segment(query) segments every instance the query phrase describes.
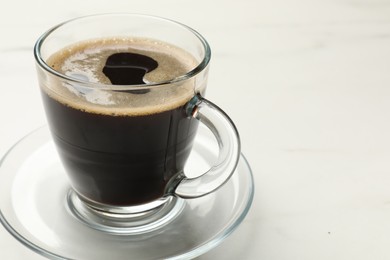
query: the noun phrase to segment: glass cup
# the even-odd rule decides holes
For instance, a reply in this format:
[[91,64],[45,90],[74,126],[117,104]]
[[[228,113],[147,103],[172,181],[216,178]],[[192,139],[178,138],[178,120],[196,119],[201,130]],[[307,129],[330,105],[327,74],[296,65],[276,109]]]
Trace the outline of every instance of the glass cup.
[[[218,107],[204,98],[211,54],[209,45],[203,37],[194,30],[182,24],[166,19],[144,15],[126,14],[106,14],[77,18],[53,27],[39,38],[34,49],[39,83],[46,114],[51,133],[64,168],[69,177],[71,188],[67,200],[69,209],[81,220],[93,228],[109,232],[123,232],[144,231],[166,223],[182,210],[185,199],[200,197],[215,191],[225,183],[235,171],[240,155],[240,144],[238,132],[230,118]],[[93,82],[84,75],[82,70],[78,73],[64,73],[52,68],[48,61],[52,55],[81,42],[95,42],[96,48],[108,40],[112,42],[118,40],[118,48],[123,45],[122,39],[127,39],[126,44],[130,44],[129,38],[139,42],[151,43],[158,47],[162,43],[172,47],[172,52],[168,54],[179,61],[187,62],[189,57],[194,60],[192,67],[180,75],[173,76],[167,80],[148,81],[134,84],[118,84]],[[195,178],[186,177],[184,168],[191,151],[199,122],[211,130],[219,144],[219,157],[212,168]]]

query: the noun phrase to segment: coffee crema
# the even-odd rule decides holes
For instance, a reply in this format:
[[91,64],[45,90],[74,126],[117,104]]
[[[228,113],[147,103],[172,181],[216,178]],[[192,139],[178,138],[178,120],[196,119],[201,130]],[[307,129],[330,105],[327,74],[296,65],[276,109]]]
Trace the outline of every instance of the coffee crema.
[[[194,90],[202,87],[194,79],[164,84],[150,88],[147,92],[137,93],[144,85],[138,85],[133,89],[119,85],[113,90],[106,86],[111,85],[110,75],[123,74],[121,66],[111,66],[108,78],[104,71],[113,56],[118,60],[112,62],[117,65],[123,63],[126,71],[130,67],[141,68],[136,77],[145,72],[142,81],[148,83],[166,82],[186,74],[196,66],[196,61],[191,55],[179,48],[162,42],[137,38],[111,38],[81,42],[54,53],[47,61],[52,68],[59,72],[82,81],[97,84],[94,88],[84,86],[80,82],[54,77],[41,82],[42,96],[53,139],[57,145],[57,149],[74,189],[84,199],[108,205],[129,206],[137,205],[153,201],[165,195],[170,182],[182,172],[186,161],[189,156],[198,125],[198,121],[187,116],[184,106],[194,95]],[[139,63],[127,59],[141,56]]]
[[[42,88],[51,96],[61,102],[78,109],[87,109],[94,113],[124,115],[138,115],[156,113],[176,107],[185,103],[194,95],[194,83],[189,80],[176,83],[172,83],[174,87],[166,83],[186,74],[196,67],[197,63],[196,59],[186,51],[167,43],[146,38],[104,38],[84,41],[67,47],[50,56],[46,62],[51,68],[62,74],[77,80],[97,84],[92,88],[80,86],[76,83],[65,85],[61,83],[51,82]],[[123,84],[113,83],[104,72],[107,61],[114,55],[127,55],[125,54],[140,55],[145,56],[156,61],[159,66],[144,75],[142,84]],[[111,85],[123,85],[123,89],[127,89],[134,85],[141,90],[143,84],[158,84],[165,83],[149,90],[147,95],[131,95],[124,95],[120,92],[106,91],[102,88]],[[137,89],[132,93],[137,94]]]

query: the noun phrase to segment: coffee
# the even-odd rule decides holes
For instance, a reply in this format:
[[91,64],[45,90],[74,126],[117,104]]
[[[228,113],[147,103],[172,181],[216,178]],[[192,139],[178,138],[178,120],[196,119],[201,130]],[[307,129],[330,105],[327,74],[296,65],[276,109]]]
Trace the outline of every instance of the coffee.
[[[174,83],[175,79],[191,71],[196,65],[196,60],[183,50],[165,43],[148,39],[136,38],[109,38],[81,42],[61,50],[54,54],[45,62],[59,73],[78,79],[72,84],[60,84],[56,82],[41,84],[42,94],[52,134],[62,161],[70,177],[75,190],[89,200],[100,203],[122,206],[136,205],[150,202],[163,196],[166,192],[168,182],[176,175],[180,174],[189,155],[196,132],[198,122],[187,117],[184,107],[194,94],[194,82],[188,81]],[[100,85],[93,88],[82,87],[77,81],[86,81]],[[155,88],[142,89],[142,84],[150,84],[170,81]],[[121,86],[136,84],[138,89]],[[114,85],[114,90],[106,87],[110,84]]]
[[[109,56],[103,69],[103,73],[109,78],[112,84],[117,85],[130,85],[145,84],[144,78],[145,74],[152,71],[158,67],[158,63],[153,59],[147,56],[134,53],[123,52],[119,53],[116,53]],[[133,92],[142,94],[150,91],[134,91]]]

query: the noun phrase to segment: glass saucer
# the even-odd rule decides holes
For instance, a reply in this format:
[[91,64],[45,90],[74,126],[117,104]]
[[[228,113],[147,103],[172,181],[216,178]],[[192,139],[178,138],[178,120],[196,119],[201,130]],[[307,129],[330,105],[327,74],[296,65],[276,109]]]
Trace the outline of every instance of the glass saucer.
[[[74,215],[67,205],[67,199],[70,188],[66,175],[57,155],[54,145],[47,127],[42,127],[26,136],[13,146],[0,162],[0,221],[9,232],[20,242],[34,251],[50,259],[113,259],[190,259],[201,255],[219,244],[242,222],[250,207],[253,199],[254,187],[252,174],[248,163],[242,154],[236,171],[228,182],[217,191],[201,198],[181,201],[183,205],[180,212],[165,225],[146,233],[127,235],[121,235],[104,232],[90,228]],[[218,148],[213,146],[213,137],[204,128],[200,128],[186,170],[190,175],[206,171],[217,155]]]

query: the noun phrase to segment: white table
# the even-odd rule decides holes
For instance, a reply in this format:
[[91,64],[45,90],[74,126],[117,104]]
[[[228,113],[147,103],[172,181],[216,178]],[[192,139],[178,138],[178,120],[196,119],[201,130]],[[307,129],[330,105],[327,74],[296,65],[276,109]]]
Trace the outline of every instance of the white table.
[[[101,12],[131,12],[152,14],[172,18],[194,27],[208,39],[213,51],[212,64],[207,97],[225,109],[236,123],[241,134],[243,152],[250,162],[255,177],[256,193],[251,211],[240,227],[224,243],[197,259],[254,259],[270,260],[313,259],[390,259],[390,28],[390,0],[298,0],[182,1],[178,0],[124,1],[116,0],[104,1],[80,0],[55,1],[43,0],[31,1],[13,0],[2,4],[0,11],[0,94],[0,155],[4,154],[20,137],[46,123],[38,90],[32,53],[32,47],[38,36],[51,26],[73,17]],[[0,226],[0,259],[43,259],[19,243]]]

